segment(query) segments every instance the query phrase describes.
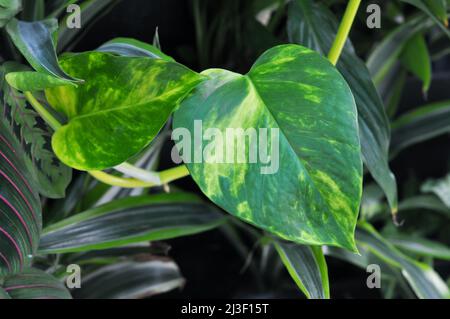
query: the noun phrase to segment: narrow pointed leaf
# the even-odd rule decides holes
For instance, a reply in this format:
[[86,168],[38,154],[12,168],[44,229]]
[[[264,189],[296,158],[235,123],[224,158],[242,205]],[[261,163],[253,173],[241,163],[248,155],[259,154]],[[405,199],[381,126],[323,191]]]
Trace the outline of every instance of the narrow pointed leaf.
[[60,62],[63,68],[72,75],[85,79],[85,84],[81,84],[77,88],[66,86],[46,90],[46,95],[49,102],[56,110],[66,115],[69,120],[67,124],[57,130],[52,139],[52,146],[57,156],[67,165],[80,170],[100,170],[118,165],[135,155],[148,145],[161,129],[180,100],[202,79],[200,75],[177,63],[151,58],[122,57],[100,52],[89,52],[63,57]]
[[[222,70],[209,70],[203,73],[210,78],[198,86],[195,90],[181,105],[174,115],[174,127],[191,132],[176,145],[183,149],[183,158],[193,178],[207,196],[215,203],[237,217],[288,240],[306,244],[328,244],[354,249],[353,235],[361,196],[361,173],[362,167],[358,133],[356,110],[353,97],[344,79],[328,61],[312,50],[296,45],[284,45],[270,49],[259,58],[246,76]],[[203,153],[202,145],[195,140],[206,138],[197,131],[200,120],[204,132],[209,129],[219,130],[222,136],[226,136],[228,128],[247,130],[269,129],[267,143],[258,150],[270,152],[271,162],[265,165],[260,161],[250,162],[250,152],[255,149],[250,145],[249,138],[245,138],[246,162],[235,159],[244,147],[239,148],[235,137],[229,138],[227,143],[218,143],[218,152],[224,156],[209,156],[205,149],[205,158],[201,162],[193,157]],[[184,156],[185,152],[194,156],[190,159]],[[283,201],[278,195],[283,192]],[[188,146],[183,146],[186,138]]]
[[107,42],[99,47],[96,51],[103,52],[107,52],[124,56],[144,57],[148,57],[158,59],[162,59],[166,61],[174,61],[174,59],[162,53],[159,49],[152,45],[130,38],[117,38]]
[[363,224],[357,228],[356,236],[358,244],[364,246],[372,253],[391,265],[401,269],[403,275],[419,298],[434,299],[450,298],[450,294],[449,289],[442,279],[429,265],[415,261],[399,252],[395,247],[380,236],[370,224]]
[[82,287],[74,292],[75,298],[86,299],[135,299],[147,297],[167,292],[180,287],[184,285],[184,280],[176,264],[172,261],[155,260],[151,261],[139,262],[128,261],[109,266],[103,267],[83,278]]
[[39,191],[43,195],[50,198],[59,198],[64,197],[66,188],[71,179],[71,169],[60,162],[51,149],[51,136],[52,132],[51,128],[41,121],[39,115],[27,102],[23,94],[10,86],[4,79],[4,74],[14,71],[20,71],[27,70],[22,65],[11,62],[7,62],[0,67],[0,113],[2,114],[3,120],[13,134],[17,142],[21,143],[23,149],[25,153],[24,160],[28,168],[31,173]]
[[26,22],[15,19],[9,22],[6,28],[9,35],[15,45],[30,64],[36,71],[58,78],[63,81],[69,82],[79,82],[81,81],[70,76],[61,69],[58,63],[58,59],[56,55],[55,46],[53,35],[57,28],[57,21],[53,19],[44,21]]
[[31,175],[23,160],[24,155],[20,146],[15,140],[9,130],[0,119],[0,277],[12,273],[17,273],[30,266],[31,258],[36,250],[42,225],[41,207],[39,198],[34,186]]
[[185,236],[209,230],[223,223],[225,217],[213,206],[203,203],[193,196],[186,194],[173,193],[160,195],[135,197],[114,201],[61,221],[44,230],[39,249],[41,253],[51,253],[85,251],[95,249],[103,249],[127,245],[133,243],[154,240],[162,240],[181,236]]
[[[71,295],[65,286],[55,278],[48,274],[40,270],[34,269],[29,269],[19,274],[10,276],[5,278],[1,289],[12,299],[71,299]],[[1,290],[0,292],[0,300],[1,298]]]
[[443,244],[422,238],[413,237],[405,236],[389,236],[387,240],[396,247],[401,250],[422,256],[428,256],[444,260],[450,260],[450,248]]
[[423,91],[427,92],[430,86],[431,82],[431,59],[427,47],[425,40],[422,34],[417,34],[410,39],[406,44],[401,57],[401,60],[406,69],[415,75],[420,78],[423,84]]
[[[359,131],[364,162],[374,178],[382,188],[387,197],[393,213],[397,210],[397,187],[395,177],[391,172],[388,163],[388,155],[390,132],[388,119],[382,101],[378,94],[365,64],[355,53],[349,40],[346,45],[338,62],[337,67],[349,85],[354,95],[358,112]],[[334,40],[338,27],[338,22],[331,12],[324,7],[310,0],[295,0],[290,4],[288,16],[288,35],[291,42],[304,45],[324,55],[328,54]]]
[[394,156],[404,149],[415,144],[425,141],[446,133],[450,132],[450,101],[444,101],[423,106],[403,115],[392,123],[392,141],[391,150],[392,156]]
[[450,30],[447,29],[448,25],[448,21],[446,9],[447,4],[442,0],[400,0],[404,2],[408,3],[416,7],[422,11],[430,17],[441,29],[450,39]]
[[440,199],[450,210],[450,174],[445,177],[441,179],[435,180],[429,180],[424,183],[421,188],[421,191],[425,193],[429,192],[433,193],[440,198]]
[[413,197],[403,200],[399,205],[399,211],[420,210],[426,210],[438,212],[450,218],[450,209],[437,197],[433,195],[422,195]]
[[297,285],[306,296],[308,299],[329,299],[330,297],[328,277],[328,272],[326,262],[320,247],[306,246],[289,243],[277,242],[275,246],[283,262],[289,273]]

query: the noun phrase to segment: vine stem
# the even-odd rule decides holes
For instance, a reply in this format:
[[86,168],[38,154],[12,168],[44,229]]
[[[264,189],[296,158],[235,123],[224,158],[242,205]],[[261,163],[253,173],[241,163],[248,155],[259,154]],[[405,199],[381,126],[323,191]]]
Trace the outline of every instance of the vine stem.
[[[109,174],[102,171],[88,171],[89,174],[98,180],[106,184],[113,186],[117,186],[125,188],[144,188],[164,185],[181,178],[188,176],[189,172],[185,165],[181,165],[176,167],[159,172],[151,172],[134,166],[128,163],[124,163],[115,167],[116,170],[132,177],[133,178],[126,178]],[[62,127],[62,124],[36,99],[31,92],[24,92],[25,98],[48,125],[55,131]]]
[[60,122],[33,96],[34,95],[30,92],[24,92],[25,97],[27,100],[42,118],[52,129],[56,131],[58,129],[62,126]]
[[351,29],[354,20],[361,2],[361,0],[350,0],[348,4],[342,20],[340,25],[335,39],[328,55],[329,61],[334,65],[336,65],[338,61],[347,39]]

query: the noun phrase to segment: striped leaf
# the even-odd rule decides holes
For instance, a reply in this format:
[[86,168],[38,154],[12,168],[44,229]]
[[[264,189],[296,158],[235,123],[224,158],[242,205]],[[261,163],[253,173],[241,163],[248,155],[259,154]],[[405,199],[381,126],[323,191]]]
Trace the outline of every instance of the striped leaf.
[[155,260],[140,262],[128,261],[100,268],[82,279],[81,289],[77,289],[74,293],[74,298],[87,299],[135,299],[147,297],[166,292],[183,286],[185,281],[181,275],[177,265],[173,261]]
[[69,122],[54,133],[52,140],[52,146],[59,159],[67,165],[80,170],[100,170],[118,165],[135,155],[148,145],[163,126],[181,98],[185,96],[203,77],[179,64],[159,59],[115,56],[101,52],[87,52],[80,54],[70,55],[62,58],[60,62],[65,71],[76,77],[85,79],[86,83],[75,87],[67,86],[45,90],[47,99],[54,108],[68,117]]
[[33,255],[37,246],[42,225],[41,207],[39,198],[34,186],[32,176],[23,160],[24,156],[22,149],[10,132],[10,130],[0,120],[0,277],[10,273],[16,273],[21,271],[30,265],[32,255]]
[[415,236],[412,238],[408,236],[389,236],[388,238],[389,242],[399,249],[408,252],[422,256],[428,256],[440,259],[446,260],[450,260],[450,247],[440,243],[421,238],[418,238]]
[[215,208],[198,200],[195,196],[181,193],[173,193],[150,196],[132,197],[114,201],[71,217],[48,227],[43,232],[40,244],[40,253],[53,253],[85,251],[95,249],[104,249],[122,246],[138,242],[162,240],[177,237],[190,235],[209,230],[225,222],[225,217]]
[[[351,91],[339,72],[325,59],[312,50],[296,45],[284,45],[270,49],[259,58],[246,76],[223,70],[208,70],[203,73],[210,79],[201,83],[189,97],[185,99],[174,115],[174,128],[186,134],[177,145],[184,152],[182,156],[193,178],[207,196],[215,203],[237,217],[286,239],[300,243],[317,245],[322,244],[335,245],[355,250],[353,235],[361,196],[361,172],[362,168],[356,109]],[[201,120],[202,131],[212,130],[226,137],[228,128],[246,130],[268,129],[266,146],[260,132],[259,152],[269,152],[272,163],[264,164],[258,160],[250,161],[250,155],[257,141],[257,133],[240,141],[237,135],[227,139],[227,143],[216,141],[219,155],[209,153],[197,139],[208,139],[199,132],[198,124]],[[198,161],[198,154],[204,154],[205,159]],[[248,153],[239,157],[243,149]],[[193,154],[191,160],[184,154]],[[280,201],[280,191],[284,197]],[[239,147],[240,142],[246,147]],[[219,138],[213,135],[210,139]]]
[[[358,112],[359,131],[364,162],[372,175],[387,196],[392,211],[397,211],[397,187],[395,177],[391,172],[388,163],[388,154],[390,134],[389,122],[382,102],[373,83],[367,68],[363,61],[356,55],[351,42],[348,41],[336,66],[348,83],[354,95]],[[288,15],[288,35],[291,42],[304,45],[324,55],[328,53],[331,47],[338,29],[338,21],[330,11],[323,6],[310,0],[296,0],[291,2]]]
[[430,299],[435,299],[450,298],[450,294],[449,289],[443,280],[430,266],[416,261],[404,255],[380,235],[376,231],[371,225],[366,223],[360,225],[357,230],[356,235],[358,245],[368,249],[372,253],[393,267],[401,269],[403,275],[411,287],[419,298]]
[[29,269],[19,274],[6,277],[0,289],[0,299],[4,298],[9,299],[71,299],[71,295],[64,285],[55,278],[48,274],[40,270],[34,269]]
[[403,115],[392,124],[392,135],[391,154],[394,156],[404,149],[415,144],[425,141],[446,133],[450,132],[450,101],[445,101],[423,106]]
[[3,74],[15,70],[24,70],[25,66],[12,62],[7,62],[0,67],[0,112],[6,125],[8,126],[16,139],[21,144],[26,155],[24,159],[29,170],[32,174],[37,185],[37,188],[42,195],[51,198],[59,198],[64,197],[66,188],[71,179],[72,169],[64,165],[59,161],[51,148],[51,131],[50,127],[41,121],[37,112],[27,102],[24,95],[10,86],[4,80]]
[[307,246],[288,243],[276,242],[275,246],[284,264],[292,278],[303,293],[310,299],[329,299],[330,295],[328,277],[328,272],[327,265],[320,246]]

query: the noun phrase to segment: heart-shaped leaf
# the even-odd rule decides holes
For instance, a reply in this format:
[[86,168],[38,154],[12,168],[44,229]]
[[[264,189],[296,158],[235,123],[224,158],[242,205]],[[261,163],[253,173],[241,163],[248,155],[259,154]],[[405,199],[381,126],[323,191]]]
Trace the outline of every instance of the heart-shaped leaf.
[[39,116],[35,110],[27,103],[24,95],[10,86],[4,80],[4,73],[26,70],[27,68],[17,63],[11,62],[7,62],[0,67],[0,107],[0,111],[3,116],[3,119],[19,143],[21,143],[26,155],[24,158],[26,164],[33,176],[40,193],[46,197],[55,198],[59,198],[64,197],[66,188],[71,179],[71,168],[64,165],[57,159],[51,148],[51,130],[46,124],[41,121]]
[[[312,50],[296,45],[284,45],[270,49],[259,58],[247,75],[241,75],[222,70],[210,70],[203,73],[210,78],[198,86],[190,97],[184,100],[174,117],[174,128],[191,133],[176,145],[183,147],[182,156],[192,176],[205,194],[214,202],[237,217],[285,238],[300,243],[338,245],[355,251],[353,236],[361,197],[362,167],[355,102],[348,85],[336,69],[324,58]],[[248,131],[252,145],[248,139],[227,138],[215,156],[208,159],[208,146],[203,153],[201,139],[207,139],[199,129],[200,120],[204,132],[210,129],[222,136],[227,136],[227,129]],[[259,143],[260,160],[250,159],[250,153],[254,153],[258,139]],[[188,160],[187,153],[197,155],[205,154],[206,162],[198,158]],[[244,160],[235,157],[244,150]],[[227,155],[220,159],[219,152]],[[252,129],[256,131],[255,136],[251,136]]]
[[20,146],[14,138],[7,127],[0,120],[0,278],[6,274],[17,273],[30,266],[31,258],[37,246],[42,225],[42,221],[40,201],[37,193],[35,190],[32,177],[23,159],[24,155]]
[[6,277],[0,289],[0,299],[4,298],[9,299],[70,299],[72,298],[66,287],[54,277],[38,269],[27,269],[27,270],[19,274]]
[[60,62],[64,70],[74,76],[85,79],[86,83],[76,87],[66,86],[46,90],[46,95],[49,102],[56,110],[65,114],[69,120],[68,124],[57,130],[53,137],[52,146],[58,157],[69,166],[82,170],[100,170],[120,164],[143,149],[157,134],[179,102],[203,77],[179,64],[159,59],[115,56],[107,53],[97,52],[87,52],[82,54],[70,55],[62,58]]

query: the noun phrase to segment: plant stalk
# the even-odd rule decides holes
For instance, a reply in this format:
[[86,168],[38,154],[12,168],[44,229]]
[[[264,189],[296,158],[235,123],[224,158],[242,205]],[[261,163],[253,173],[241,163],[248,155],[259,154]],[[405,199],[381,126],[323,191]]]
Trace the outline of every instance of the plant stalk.
[[30,92],[24,92],[24,94],[27,100],[32,106],[35,110],[42,118],[52,129],[56,131],[58,129],[62,126],[60,122],[33,96],[34,95]]
[[328,55],[329,61],[334,65],[336,65],[338,61],[342,51],[344,47],[352,26],[354,20],[361,2],[361,0],[350,0],[347,6],[345,13],[338,30],[336,37]]

